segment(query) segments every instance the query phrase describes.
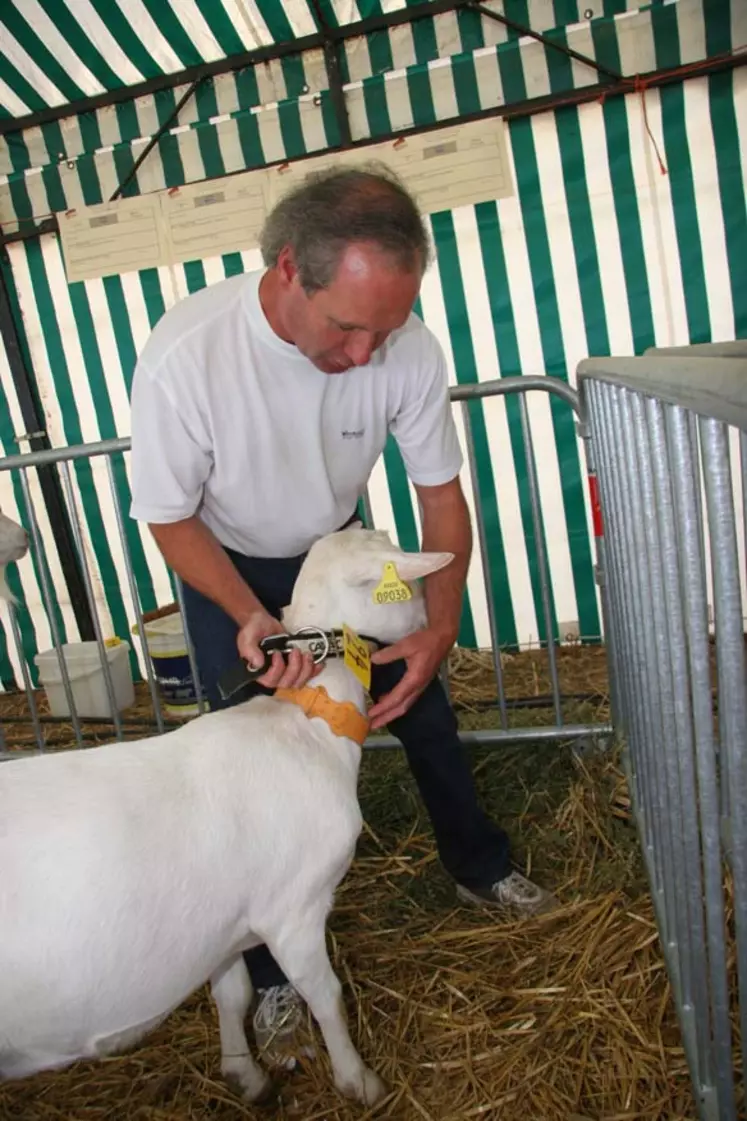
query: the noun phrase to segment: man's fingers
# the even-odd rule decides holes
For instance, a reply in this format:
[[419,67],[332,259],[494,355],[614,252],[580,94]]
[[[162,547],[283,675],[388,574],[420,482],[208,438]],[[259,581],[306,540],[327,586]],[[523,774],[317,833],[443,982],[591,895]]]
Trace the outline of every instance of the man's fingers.
[[284,660],[281,654],[277,651],[272,654],[270,669],[261,677],[257,679],[258,683],[267,688],[277,688],[279,683],[285,672],[286,668]]
[[371,655],[371,663],[379,665],[389,664],[395,661],[402,660],[405,656],[401,648],[401,644],[399,643],[378,650]]
[[268,688],[302,688],[314,674],[315,668],[310,655],[301,653],[298,649],[294,648],[289,651],[287,662],[279,652],[273,653],[271,669],[263,677],[258,679],[260,684]]
[[416,675],[408,672],[390,692],[382,697],[369,711],[369,718],[373,729],[377,728],[404,714],[422,691],[422,685],[416,680]]
[[288,688],[302,688],[312,676],[314,666],[310,654],[302,654],[299,650],[295,649],[289,654],[287,669],[281,680],[281,687]]
[[414,692],[394,707],[388,707],[372,716],[373,710],[369,713],[370,723],[371,730],[377,730],[404,715],[411,707],[417,699],[420,693]]

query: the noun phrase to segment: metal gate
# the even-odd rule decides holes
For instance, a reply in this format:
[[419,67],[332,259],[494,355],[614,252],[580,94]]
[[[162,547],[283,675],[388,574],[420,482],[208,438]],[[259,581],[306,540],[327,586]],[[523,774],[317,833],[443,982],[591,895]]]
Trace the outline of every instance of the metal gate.
[[601,492],[608,566],[608,651],[613,670],[614,722],[624,741],[633,804],[700,1116],[705,1121],[735,1121],[745,1110],[741,1047],[747,1028],[747,678],[746,674],[744,529],[747,519],[747,343],[652,351],[637,359],[588,359],[579,365],[580,390],[586,407]]
[[[500,728],[462,734],[466,743],[491,746],[512,742],[546,740],[573,740],[612,732],[609,723],[566,723],[554,640],[545,642],[554,721],[542,727],[509,727],[507,701],[502,669],[500,625],[493,600],[487,562],[491,547],[481,507],[472,434],[472,410],[482,398],[517,394],[539,578],[545,635],[552,636],[551,578],[543,534],[543,522],[537,467],[526,396],[530,392],[545,392],[561,399],[582,419],[579,393],[559,378],[523,376],[452,387],[451,398],[462,410],[476,515],[476,536],[481,553],[489,613]],[[126,733],[117,708],[103,631],[95,600],[91,569],[86,556],[83,531],[71,480],[70,464],[79,459],[105,459],[141,649],[139,661],[144,667],[153,707],[153,730],[160,732],[168,730],[151,661],[143,637],[143,616],[128,544],[125,521],[128,516],[121,508],[113,463],[130,452],[129,438],[98,443],[29,453],[0,459],[0,471],[17,472],[23,498],[24,518],[37,559],[42,557],[43,543],[29,480],[29,472],[52,466],[58,471],[68,510],[99,650],[99,658],[107,690],[113,735],[120,740]],[[55,620],[47,565],[39,564],[41,590],[77,746],[83,746],[84,738]],[[22,672],[38,750],[44,750],[44,738],[32,683],[20,643],[18,623],[11,606],[11,631]],[[398,747],[398,740],[386,735],[369,738],[366,746],[379,748]],[[187,641],[193,680],[199,680],[192,647]],[[366,522],[373,526],[370,504],[364,500]],[[180,582],[174,579],[177,600],[182,607]],[[590,478],[593,502],[596,491],[594,477]],[[587,432],[581,423],[581,436]]]

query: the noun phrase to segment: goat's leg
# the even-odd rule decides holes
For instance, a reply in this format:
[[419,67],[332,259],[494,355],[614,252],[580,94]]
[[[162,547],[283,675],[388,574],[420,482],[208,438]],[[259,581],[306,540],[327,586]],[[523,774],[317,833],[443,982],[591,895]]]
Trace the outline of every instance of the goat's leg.
[[294,931],[269,948],[292,984],[306,1001],[321,1030],[330,1056],[335,1084],[340,1092],[367,1105],[372,1105],[386,1093],[386,1088],[377,1075],[364,1064],[350,1038],[342,997],[341,985],[331,966],[326,949],[324,928],[310,927],[300,916]]
[[221,1050],[221,1069],[224,1079],[236,1088],[247,1101],[256,1102],[268,1096],[272,1088],[271,1079],[261,1068],[250,1053],[244,1026],[244,1022],[252,999],[252,985],[242,954],[230,959],[210,978],[211,992],[218,1009]]

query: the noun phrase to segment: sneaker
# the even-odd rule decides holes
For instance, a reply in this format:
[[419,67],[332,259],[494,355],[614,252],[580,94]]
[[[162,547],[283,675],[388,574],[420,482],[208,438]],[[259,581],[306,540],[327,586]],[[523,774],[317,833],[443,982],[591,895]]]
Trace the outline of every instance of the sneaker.
[[549,912],[560,905],[558,901],[551,893],[532,882],[518,872],[513,872],[504,878],[482,889],[469,889],[461,885],[457,885],[457,896],[461,901],[501,908],[527,917]]
[[304,1009],[303,999],[290,984],[283,984],[258,991],[258,1001],[253,1018],[254,1035],[258,1049],[268,1065],[291,1071],[297,1066],[296,1056],[303,1050],[299,1045],[297,1035],[303,1021]]

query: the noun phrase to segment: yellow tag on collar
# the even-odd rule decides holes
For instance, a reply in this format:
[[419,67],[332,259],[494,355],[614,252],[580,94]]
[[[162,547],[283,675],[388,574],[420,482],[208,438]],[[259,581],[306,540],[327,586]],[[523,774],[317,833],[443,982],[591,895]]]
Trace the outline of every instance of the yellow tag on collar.
[[382,580],[375,589],[373,593],[373,602],[379,605],[409,601],[412,597],[412,592],[408,585],[402,581],[398,574],[394,563],[388,562],[384,564]]
[[370,687],[371,677],[371,667],[370,656],[367,644],[347,625],[343,624],[342,628],[344,663],[355,675],[367,691]]

